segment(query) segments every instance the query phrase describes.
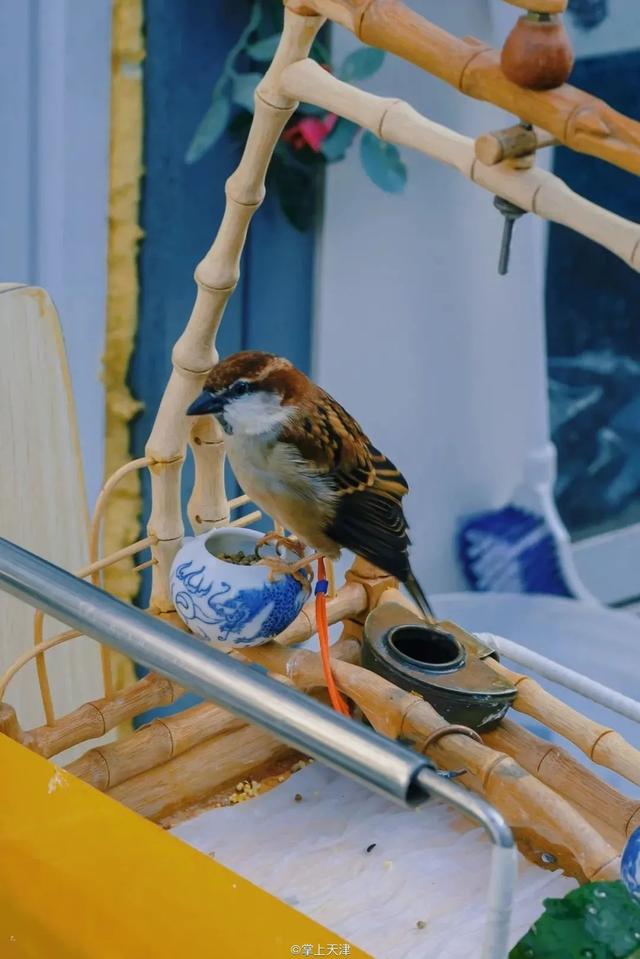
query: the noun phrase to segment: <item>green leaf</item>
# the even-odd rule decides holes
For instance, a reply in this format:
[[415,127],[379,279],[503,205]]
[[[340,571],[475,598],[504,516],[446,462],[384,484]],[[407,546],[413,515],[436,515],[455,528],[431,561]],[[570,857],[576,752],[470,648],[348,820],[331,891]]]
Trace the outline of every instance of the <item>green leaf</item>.
[[357,125],[346,119],[341,117],[339,118],[330,134],[325,138],[320,147],[321,151],[327,162],[335,162],[343,159],[352,143],[359,129]]
[[633,959],[637,954],[640,941],[640,905],[630,895],[621,882],[601,882],[587,884],[571,892],[562,900],[544,900],[545,912],[510,953],[510,959]]
[[298,107],[296,113],[306,116],[317,116],[321,117],[325,115],[327,111],[323,108],[313,104],[301,102]]
[[224,132],[230,115],[230,102],[225,94],[216,94],[213,98],[212,103],[198,126],[186,153],[185,162],[192,164],[199,160],[204,154],[214,146]]
[[407,177],[406,168],[395,145],[383,141],[367,130],[363,135],[360,145],[360,153],[362,165],[372,181],[384,191],[392,193],[398,193],[403,191]]
[[326,45],[316,38],[313,43],[310,52],[310,57],[320,63],[329,64],[331,59],[329,50]]
[[250,112],[254,112],[254,96],[255,90],[262,77],[261,73],[248,73],[246,74],[240,74],[234,77],[233,84],[232,97],[235,104],[242,107]]
[[381,66],[385,56],[385,52],[381,50],[369,47],[364,47],[353,52],[347,56],[343,62],[339,72],[339,78],[346,82],[364,79],[374,74]]
[[318,196],[318,181],[315,167],[305,167],[293,161],[287,152],[277,148],[270,170],[270,176],[276,187],[281,208],[289,222],[300,232],[304,232],[311,228],[315,221]]
[[247,45],[246,51],[253,60],[260,62],[266,62],[271,61],[277,49],[280,40],[281,34],[277,33],[263,39]]

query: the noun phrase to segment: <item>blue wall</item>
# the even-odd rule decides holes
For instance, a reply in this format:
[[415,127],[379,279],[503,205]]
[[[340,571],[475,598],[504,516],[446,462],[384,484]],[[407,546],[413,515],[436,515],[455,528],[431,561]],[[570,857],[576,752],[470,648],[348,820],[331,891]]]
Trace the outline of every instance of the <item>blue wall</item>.
[[[193,270],[212,242],[224,209],[224,182],[239,160],[239,147],[226,137],[196,165],[188,166],[183,158],[195,129],[209,103],[212,88],[226,52],[237,37],[245,21],[248,4],[192,0],[186,5],[167,0],[146,0],[145,125],[145,177],[143,185],[141,222],[145,235],[140,258],[141,297],[137,341],[130,374],[132,393],[144,402],[145,410],[132,424],[132,456],[142,456],[170,370],[170,353],[190,314],[195,294]],[[222,356],[242,348],[261,348],[285,354],[305,370],[310,363],[313,235],[298,233],[285,219],[274,196],[269,195],[255,216],[243,257],[241,280],[228,305],[216,344]],[[185,467],[183,496],[187,499],[191,481],[190,463]],[[144,477],[145,520],[149,509],[148,480]]]
[[[224,182],[239,161],[239,146],[227,136],[196,164],[189,166],[183,160],[196,126],[210,103],[211,91],[229,47],[237,38],[248,16],[249,4],[200,0],[178,3],[173,0],[146,0],[145,121],[145,175],[142,193],[141,222],[145,235],[141,250],[139,329],[130,375],[132,393],[146,404],[143,412],[133,423],[131,436],[132,456],[142,456],[170,370],[171,351],[190,314],[195,294],[193,270],[212,242],[224,209]],[[216,344],[222,356],[243,348],[261,348],[286,355],[305,370],[310,364],[313,235],[299,233],[286,221],[274,196],[268,195],[252,224],[242,263],[241,280],[228,305]],[[183,472],[183,501],[187,501],[193,477],[190,461]],[[148,477],[143,473],[144,523],[150,511]],[[138,603],[147,604],[150,579],[146,577]]]

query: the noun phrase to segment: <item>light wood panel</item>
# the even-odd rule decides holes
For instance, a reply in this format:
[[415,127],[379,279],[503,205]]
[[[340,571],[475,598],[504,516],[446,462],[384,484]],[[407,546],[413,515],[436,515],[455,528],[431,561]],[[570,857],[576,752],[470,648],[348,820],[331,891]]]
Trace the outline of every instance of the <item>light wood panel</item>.
[[[40,289],[8,284],[0,289],[0,447],[4,453],[0,474],[0,535],[74,572],[88,562],[88,518],[73,399],[58,316],[48,295]],[[98,647],[92,640],[80,639],[62,645],[47,655],[56,709],[63,714],[101,693]],[[0,593],[0,674],[32,644],[33,609],[4,593]],[[28,665],[9,686],[7,700],[15,706],[22,723],[31,726],[42,722],[43,714],[33,664]],[[47,619],[45,637],[64,630],[63,625]]]

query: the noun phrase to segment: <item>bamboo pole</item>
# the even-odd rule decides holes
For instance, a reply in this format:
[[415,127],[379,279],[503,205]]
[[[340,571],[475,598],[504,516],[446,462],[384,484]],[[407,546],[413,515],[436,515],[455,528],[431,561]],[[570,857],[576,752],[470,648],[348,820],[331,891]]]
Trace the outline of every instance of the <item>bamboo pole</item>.
[[629,744],[618,732],[589,719],[548,692],[529,676],[515,673],[496,661],[487,659],[488,665],[517,686],[517,695],[512,707],[538,720],[564,737],[575,745],[593,762],[615,771],[636,785],[640,785],[640,752]]
[[[367,608],[367,593],[365,588],[362,584],[355,582],[346,584],[335,591],[335,595],[327,601],[327,616],[329,625],[361,615]],[[292,624],[276,637],[276,641],[279,645],[288,646],[304,642],[316,633],[317,629],[315,609],[315,601],[306,603]]]
[[37,727],[27,732],[34,750],[48,759],[71,747],[90,740],[99,738],[117,726],[152,708],[170,705],[183,694],[184,690],[166,678],[150,674],[137,682],[111,696],[85,703],[72,712],[61,717],[52,724]]
[[67,771],[79,777],[101,791],[105,791],[141,773],[163,764],[203,742],[244,727],[247,723],[221,708],[209,703],[204,703],[183,711],[177,715],[158,719],[120,741],[92,749],[66,767]]
[[240,257],[251,217],[264,198],[264,180],[272,152],[285,124],[297,106],[297,102],[280,94],[278,80],[284,66],[307,55],[323,19],[317,16],[301,17],[286,11],[282,37],[272,64],[256,90],[254,118],[240,165],[226,183],[226,208],[216,239],[195,272],[197,295],[191,318],[173,350],[173,368],[145,453],[151,459],[152,509],[148,525],[149,533],[159,538],[152,557],[158,561],[153,571],[151,607],[160,612],[173,609],[169,588],[169,572],[172,561],[182,541],[183,531],[180,502],[180,478],[187,440],[192,437],[197,470],[214,470],[216,475],[196,478],[196,498],[189,508],[197,528],[203,527],[194,517],[211,517],[215,520],[226,518],[228,510],[222,479],[223,461],[222,435],[216,423],[201,428],[196,421],[192,427],[185,415],[186,408],[199,392],[209,371],[218,359],[213,341],[227,301],[238,281]]
[[500,53],[473,37],[457,38],[428,21],[396,0],[284,0],[289,8],[328,16],[353,32],[363,43],[389,51],[413,63],[469,96],[490,102],[529,123],[545,129],[563,144],[575,150],[598,157],[633,173],[640,173],[640,123],[615,111],[603,101],[567,84],[553,90],[539,91],[523,88],[508,80],[500,69]]
[[490,166],[485,165],[477,159],[473,140],[425,118],[402,100],[380,97],[355,88],[330,75],[317,64],[309,59],[290,65],[281,75],[281,87],[288,94],[323,107],[367,128],[384,140],[415,149],[457,169],[461,174],[478,185],[541,217],[566,226],[595,241],[618,256],[635,270],[640,270],[640,226],[604,209],[573,192],[559,177],[539,168],[517,169],[508,161]]
[[158,767],[139,774],[108,790],[107,794],[141,815],[156,821],[188,805],[204,800],[219,788],[246,778],[250,771],[282,759],[299,755],[269,733],[252,726],[245,727],[199,744]]
[[[466,783],[477,788],[500,810],[514,831],[520,849],[538,864],[548,867],[548,856],[568,874],[583,880],[615,878],[619,871],[619,859],[616,850],[564,799],[523,769],[509,756],[458,732],[445,735],[428,745],[427,752],[443,769],[467,769]],[[378,731],[391,738],[408,740],[422,752],[436,731],[446,731],[449,725],[429,704],[414,694],[403,691],[381,677],[350,663],[332,658],[332,671],[340,691],[354,702]],[[243,655],[273,671],[284,673],[299,688],[324,687],[325,681],[319,655],[299,649],[296,653],[270,645],[244,651]],[[295,669],[290,661],[295,654]]]
[[0,733],[27,747],[31,747],[31,739],[29,734],[22,730],[18,721],[14,708],[9,703],[0,702]]
[[606,783],[576,760],[564,749],[537,736],[510,719],[503,719],[495,729],[482,735],[483,742],[492,748],[506,753],[516,760],[522,767],[566,799],[596,817],[599,822],[609,827],[622,838],[630,835],[640,817],[640,802],[624,795]]

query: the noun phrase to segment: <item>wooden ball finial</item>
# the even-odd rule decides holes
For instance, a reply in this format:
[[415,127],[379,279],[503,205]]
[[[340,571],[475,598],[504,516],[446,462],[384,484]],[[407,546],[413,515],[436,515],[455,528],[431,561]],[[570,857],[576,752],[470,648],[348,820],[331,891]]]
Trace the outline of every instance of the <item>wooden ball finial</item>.
[[537,90],[544,90],[559,87],[568,79],[574,62],[573,51],[567,34],[562,23],[558,18],[544,14],[530,12],[520,18],[507,38],[501,52],[501,68],[506,77],[520,87]]

